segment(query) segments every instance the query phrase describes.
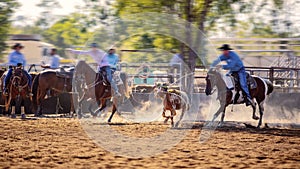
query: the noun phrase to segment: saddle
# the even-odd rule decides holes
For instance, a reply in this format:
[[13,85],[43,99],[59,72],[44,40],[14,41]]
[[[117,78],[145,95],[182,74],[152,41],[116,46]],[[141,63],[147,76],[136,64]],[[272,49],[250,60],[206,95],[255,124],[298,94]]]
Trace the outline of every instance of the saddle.
[[110,84],[108,80],[107,79],[107,74],[105,70],[104,69],[100,69],[100,71],[96,74],[96,78],[97,82],[99,78],[100,82],[101,80],[103,84],[105,86],[110,86]]
[[[235,88],[236,92],[236,93],[234,97],[234,103],[237,103],[239,98],[240,98],[240,96],[239,92],[242,91],[242,93],[245,100],[246,98],[246,96],[240,85],[238,73],[232,73],[232,75],[231,75],[233,78]],[[249,91],[252,89],[253,89],[257,88],[257,84],[254,78],[247,72],[246,71],[246,76],[247,84]]]
[[70,78],[74,78],[73,77],[74,68],[60,68],[55,71],[56,72],[56,76],[58,77],[72,79]]
[[[254,78],[247,72],[246,71],[246,75],[247,85],[249,89],[253,89],[257,88],[257,84]],[[237,73],[233,73],[232,76],[234,80],[235,88],[241,90],[240,84],[239,82],[239,78]]]

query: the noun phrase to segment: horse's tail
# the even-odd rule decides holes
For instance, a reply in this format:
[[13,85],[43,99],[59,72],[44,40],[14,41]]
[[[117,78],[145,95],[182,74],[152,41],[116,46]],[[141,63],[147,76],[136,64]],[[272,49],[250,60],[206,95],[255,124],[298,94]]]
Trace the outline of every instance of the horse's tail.
[[127,82],[128,77],[126,73],[125,72],[121,72],[120,75],[120,79],[121,77],[124,87],[125,95],[128,99],[130,96],[128,84],[128,80]]
[[274,88],[272,82],[268,81],[270,80],[265,80],[266,83],[268,88],[267,91],[267,95],[268,95],[273,92]]
[[32,95],[32,100],[35,104],[37,98],[37,94],[39,83],[39,78],[40,74],[37,74],[33,80],[32,84],[31,89],[33,96]]

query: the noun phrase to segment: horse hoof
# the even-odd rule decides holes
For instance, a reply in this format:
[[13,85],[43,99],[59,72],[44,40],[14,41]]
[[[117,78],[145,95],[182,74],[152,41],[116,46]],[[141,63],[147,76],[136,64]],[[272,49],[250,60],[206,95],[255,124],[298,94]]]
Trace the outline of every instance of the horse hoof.
[[253,116],[254,121],[255,120],[259,120],[259,117],[255,116]]
[[16,115],[14,114],[10,116],[12,117],[10,118],[16,118]]
[[21,117],[21,119],[26,119],[26,115],[24,114],[22,114]]

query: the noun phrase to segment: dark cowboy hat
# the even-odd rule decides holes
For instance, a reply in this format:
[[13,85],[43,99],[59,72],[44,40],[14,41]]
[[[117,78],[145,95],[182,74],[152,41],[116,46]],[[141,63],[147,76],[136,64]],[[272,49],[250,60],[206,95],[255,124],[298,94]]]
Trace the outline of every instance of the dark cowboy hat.
[[98,47],[100,46],[96,43],[92,43],[91,42],[90,47]]
[[24,48],[23,44],[22,46],[21,43],[16,43],[13,47],[12,45],[12,49],[16,49],[18,47]]
[[218,48],[220,50],[232,50],[234,49],[230,48],[231,47],[227,44],[223,44],[222,47]]

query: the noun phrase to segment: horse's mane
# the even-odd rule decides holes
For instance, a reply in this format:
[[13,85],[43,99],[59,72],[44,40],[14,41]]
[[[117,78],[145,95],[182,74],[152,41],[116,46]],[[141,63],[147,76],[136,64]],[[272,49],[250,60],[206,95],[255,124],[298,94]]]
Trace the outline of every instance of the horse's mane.
[[215,76],[216,80],[216,84],[215,85],[220,87],[224,87],[226,90],[226,84],[223,78],[222,77],[222,73],[218,71],[214,70],[210,70],[209,72],[208,70],[208,74],[211,74]]

